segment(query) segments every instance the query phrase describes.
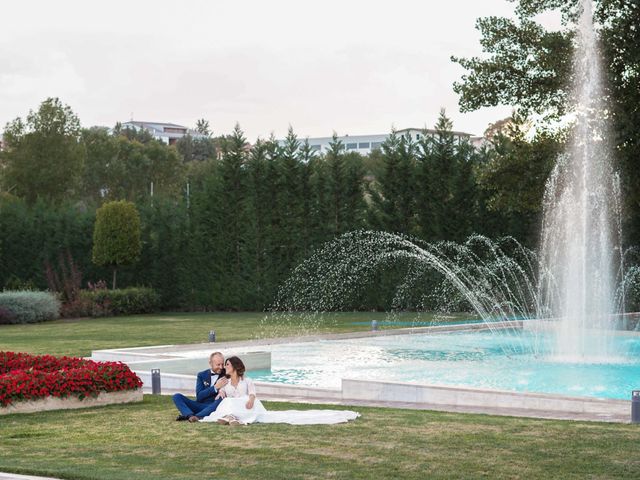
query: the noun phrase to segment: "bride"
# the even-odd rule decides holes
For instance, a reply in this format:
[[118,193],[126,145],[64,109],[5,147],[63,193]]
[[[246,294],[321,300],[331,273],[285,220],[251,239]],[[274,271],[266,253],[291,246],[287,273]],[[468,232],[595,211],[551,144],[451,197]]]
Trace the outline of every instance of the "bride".
[[340,423],[355,419],[360,415],[356,412],[341,410],[274,411],[268,412],[256,397],[255,385],[250,378],[245,378],[245,365],[239,357],[233,356],[227,359],[225,363],[225,369],[229,382],[220,390],[219,395],[223,400],[214,412],[200,421],[205,422],[214,422],[231,425],[239,425],[255,423],[323,424],[331,424]]

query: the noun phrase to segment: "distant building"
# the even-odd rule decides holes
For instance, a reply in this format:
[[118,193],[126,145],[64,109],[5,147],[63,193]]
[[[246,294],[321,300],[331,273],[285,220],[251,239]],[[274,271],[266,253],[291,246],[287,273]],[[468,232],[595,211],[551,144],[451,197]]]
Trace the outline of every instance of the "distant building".
[[[350,135],[338,136],[337,139],[342,142],[346,151],[352,151],[357,152],[363,155],[369,155],[374,149],[379,149],[384,142],[389,138],[390,134],[374,134],[372,135]],[[414,128],[406,128],[408,129],[397,130],[396,135],[401,136],[416,142],[422,140],[425,136],[429,136],[433,137],[437,132],[434,130]],[[319,137],[306,139],[312,149],[318,153],[325,153],[329,150],[329,146],[333,139],[332,137]],[[460,132],[452,132],[456,142],[460,143],[467,140],[475,146],[478,138],[468,133]],[[284,145],[284,140],[280,140],[279,143]]]
[[138,130],[145,130],[151,134],[153,138],[169,145],[173,145],[180,139],[187,135],[187,134],[194,138],[205,138],[206,136],[184,126],[170,123],[133,121],[133,120],[121,124],[123,128],[132,128]]

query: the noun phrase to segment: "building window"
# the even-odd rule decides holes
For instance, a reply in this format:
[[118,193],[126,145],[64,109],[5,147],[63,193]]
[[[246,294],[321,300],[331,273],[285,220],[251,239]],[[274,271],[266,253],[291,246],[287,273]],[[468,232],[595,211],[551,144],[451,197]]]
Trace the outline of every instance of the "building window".
[[370,148],[370,143],[368,142],[360,142],[358,146],[359,149],[366,149]]
[[311,150],[316,151],[320,151],[321,149],[321,145],[310,145]]
[[383,142],[372,142],[371,144],[371,148],[374,149],[378,148],[377,149],[381,148]]
[[171,133],[186,134],[186,129],[182,128],[166,127],[164,127],[163,130],[166,133]]
[[347,150],[357,149],[357,143],[347,143],[346,146]]

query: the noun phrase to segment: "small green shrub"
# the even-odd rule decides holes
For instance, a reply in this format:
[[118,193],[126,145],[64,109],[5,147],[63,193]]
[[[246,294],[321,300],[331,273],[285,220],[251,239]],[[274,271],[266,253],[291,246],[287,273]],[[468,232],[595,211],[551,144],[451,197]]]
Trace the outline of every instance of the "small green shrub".
[[95,317],[109,315],[120,315],[158,312],[160,305],[160,297],[152,288],[134,287],[124,289],[108,290],[107,289],[83,290],[80,294],[80,299],[89,305],[89,310],[88,314]]
[[25,291],[5,291],[0,293],[0,309],[3,313],[0,317],[0,323],[33,323],[56,319],[59,317],[60,307],[60,303],[54,294],[47,292]]

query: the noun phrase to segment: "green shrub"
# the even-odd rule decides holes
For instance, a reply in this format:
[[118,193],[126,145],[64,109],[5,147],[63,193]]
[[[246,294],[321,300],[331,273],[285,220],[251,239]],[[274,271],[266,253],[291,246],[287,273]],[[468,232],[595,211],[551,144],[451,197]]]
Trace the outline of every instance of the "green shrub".
[[47,292],[25,291],[5,291],[0,293],[0,309],[3,313],[0,317],[0,323],[33,323],[55,319],[59,317],[60,307],[60,303],[54,294]]
[[159,310],[160,302],[160,297],[152,288],[132,287],[124,289],[108,290],[107,289],[83,290],[80,295],[80,299],[88,305],[88,314],[95,317],[109,315],[119,315],[145,313],[152,313]]

